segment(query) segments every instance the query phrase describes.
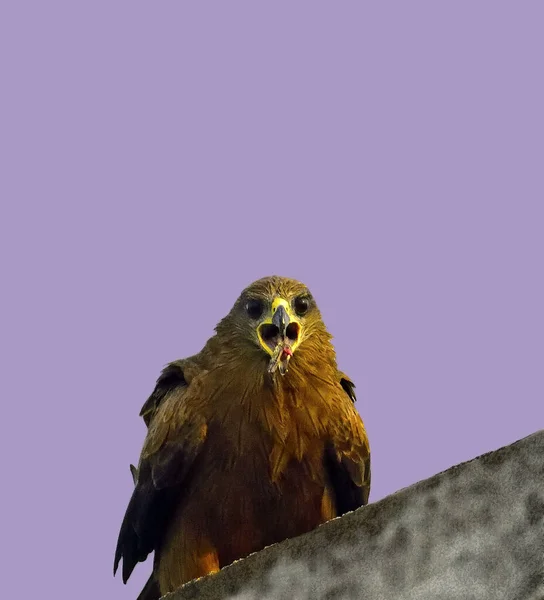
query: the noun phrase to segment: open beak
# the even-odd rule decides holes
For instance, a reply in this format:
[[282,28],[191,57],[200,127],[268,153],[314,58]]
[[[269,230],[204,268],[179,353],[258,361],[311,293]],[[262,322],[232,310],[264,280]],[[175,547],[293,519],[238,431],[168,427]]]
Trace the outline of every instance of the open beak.
[[290,318],[286,310],[281,303],[276,309],[273,314],[272,319],[272,324],[278,328],[279,336],[284,338],[287,327],[290,322]]
[[300,340],[301,326],[298,320],[292,313],[288,302],[282,298],[276,298],[272,304],[270,315],[259,325],[257,331],[260,343],[263,348],[271,357],[268,370],[271,374],[278,370],[282,376],[288,371],[288,364]]

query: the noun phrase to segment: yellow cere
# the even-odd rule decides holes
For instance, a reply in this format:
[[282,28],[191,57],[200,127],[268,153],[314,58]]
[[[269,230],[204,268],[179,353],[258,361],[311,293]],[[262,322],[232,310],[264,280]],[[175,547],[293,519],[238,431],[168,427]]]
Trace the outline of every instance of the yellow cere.
[[290,318],[292,318],[292,316],[289,303],[284,299],[280,297],[274,299],[272,303],[271,311],[273,315],[279,307],[279,306],[283,306]]

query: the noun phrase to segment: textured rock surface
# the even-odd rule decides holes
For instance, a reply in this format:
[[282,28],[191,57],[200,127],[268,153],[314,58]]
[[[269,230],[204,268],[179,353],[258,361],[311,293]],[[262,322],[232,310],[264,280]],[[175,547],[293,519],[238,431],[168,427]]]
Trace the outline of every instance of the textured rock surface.
[[169,600],[200,599],[272,600],[341,599],[390,600],[544,600],[544,430],[518,442],[455,467],[341,518],[332,521],[305,535],[277,544],[223,569],[220,573],[185,585],[178,591],[165,597]]

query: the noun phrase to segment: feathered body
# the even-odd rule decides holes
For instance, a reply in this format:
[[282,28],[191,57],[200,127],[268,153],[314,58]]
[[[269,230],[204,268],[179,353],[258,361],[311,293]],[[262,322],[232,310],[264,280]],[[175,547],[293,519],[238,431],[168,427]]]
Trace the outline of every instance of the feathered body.
[[[309,531],[321,523],[367,503],[370,484],[370,453],[364,426],[354,406],[353,383],[338,370],[331,338],[307,289],[297,281],[272,276],[248,287],[199,355],[167,365],[141,412],[149,428],[140,459],[135,489],[123,521],[116,554],[116,565],[123,556],[123,576],[126,581],[136,563],[155,550],[154,574],[140,597],[150,600],[179,587],[182,583],[215,571],[237,559],[273,543]],[[248,299],[260,298],[269,307],[277,296],[288,301],[303,296],[311,299],[312,306],[299,318],[292,310],[292,321],[300,324],[286,374],[268,372],[270,353],[263,352],[263,341],[251,333],[263,326],[263,318],[249,319],[246,310]]]

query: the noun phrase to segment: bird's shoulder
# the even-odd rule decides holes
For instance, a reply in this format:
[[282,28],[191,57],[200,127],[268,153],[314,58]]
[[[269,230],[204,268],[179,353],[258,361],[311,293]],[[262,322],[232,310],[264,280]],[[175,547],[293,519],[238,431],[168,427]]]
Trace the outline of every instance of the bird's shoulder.
[[355,384],[348,375],[338,369],[337,377],[340,384],[343,389],[350,399],[355,403],[356,401]]
[[183,448],[184,454],[191,451],[192,447],[200,447],[207,434],[207,420],[208,413],[205,409],[207,402],[206,395],[202,393],[202,380],[206,375],[206,371],[198,366],[198,362],[192,357],[172,362],[164,368],[153,392],[144,405],[141,412],[148,426],[148,430],[142,451],[140,461],[145,461],[161,450],[162,460],[169,459],[169,448]]
[[182,398],[194,379],[205,370],[202,353],[201,353],[182,359],[175,360],[167,364],[162,370],[156,381],[154,389],[143,405],[139,413],[148,428],[154,416],[159,410],[165,399],[175,393],[178,400]]

